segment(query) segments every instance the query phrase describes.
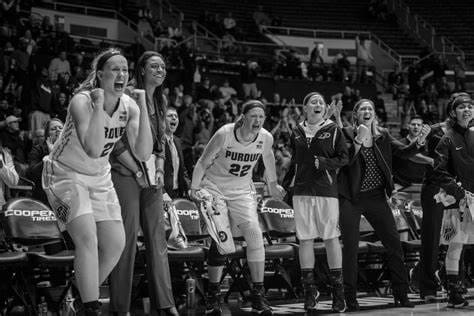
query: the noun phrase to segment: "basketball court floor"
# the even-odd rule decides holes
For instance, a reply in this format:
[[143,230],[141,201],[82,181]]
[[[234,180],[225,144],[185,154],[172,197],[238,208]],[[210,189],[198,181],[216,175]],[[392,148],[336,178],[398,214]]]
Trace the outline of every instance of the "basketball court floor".
[[[409,294],[410,299],[417,305],[413,308],[394,308],[392,296],[381,297],[371,296],[359,296],[358,299],[361,309],[359,312],[344,313],[348,315],[380,315],[384,316],[399,315],[428,315],[432,316],[441,315],[451,316],[466,315],[474,315],[474,289],[470,289],[466,297],[469,301],[471,305],[460,309],[447,308],[447,297],[445,294],[439,295],[437,302],[433,303],[427,304],[420,300],[418,294]],[[321,300],[316,311],[309,313],[305,312],[303,308],[303,302],[300,300],[290,300],[286,301],[271,301],[272,307],[275,315],[331,315],[338,314],[331,311],[331,300]],[[223,316],[237,316],[252,315],[251,310],[250,303],[243,303],[238,300],[230,300],[229,304],[223,304]],[[205,315],[204,306],[198,305],[196,308],[189,310],[184,307],[180,308],[180,315],[193,316]],[[131,314],[140,316],[145,315],[143,308],[137,306]],[[102,299],[104,315],[108,315],[108,299]]]

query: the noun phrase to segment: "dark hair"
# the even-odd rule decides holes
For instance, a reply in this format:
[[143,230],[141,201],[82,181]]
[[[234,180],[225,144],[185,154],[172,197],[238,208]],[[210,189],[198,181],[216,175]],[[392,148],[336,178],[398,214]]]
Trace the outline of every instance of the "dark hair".
[[63,126],[64,124],[60,119],[56,118],[52,118],[52,119],[46,122],[45,127],[45,139],[46,139],[50,136],[49,133],[50,126],[53,121],[60,122]]
[[419,115],[415,115],[409,118],[411,119],[409,120],[410,122],[415,119],[421,120],[423,123],[424,119]]
[[466,99],[469,98],[470,100],[470,95],[466,92],[456,92],[452,94],[448,100],[447,106],[446,109],[447,113],[447,117],[446,121],[449,126],[453,126],[456,122],[456,117],[452,115],[452,111],[461,103],[457,104],[456,103],[462,99]]
[[[145,79],[144,72],[147,61],[152,57],[156,56],[160,58],[165,61],[164,57],[160,54],[154,51],[146,51],[141,55],[136,63],[134,74],[134,78],[131,80],[129,85],[133,86],[138,89],[145,89]],[[153,101],[156,112],[158,124],[158,136],[160,140],[164,134],[164,119],[166,112],[167,105],[165,99],[163,95],[163,90],[164,86],[163,84],[158,87],[155,90],[152,97]]]

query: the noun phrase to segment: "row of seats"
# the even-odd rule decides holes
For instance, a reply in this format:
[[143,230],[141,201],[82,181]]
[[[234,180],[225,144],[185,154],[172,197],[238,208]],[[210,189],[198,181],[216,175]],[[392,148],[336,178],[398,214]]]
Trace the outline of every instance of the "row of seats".
[[[23,288],[22,291],[6,292],[13,293],[26,306],[30,306],[32,315],[36,304],[36,289],[29,286],[28,279],[33,278],[37,283],[42,281],[41,276],[46,271],[59,269],[62,280],[51,282],[61,284],[63,289],[54,302],[53,307],[57,309],[71,287],[72,267],[74,255],[72,250],[64,250],[65,247],[54,247],[58,243],[63,246],[67,244],[57,227],[54,213],[43,203],[27,198],[15,198],[6,205],[0,217],[4,233],[3,244],[6,251],[0,252],[0,271],[10,277],[7,283],[11,289]],[[298,297],[299,278],[298,257],[298,246],[295,235],[294,211],[283,202],[264,198],[259,204],[259,219],[266,242],[265,250],[266,256],[266,288],[284,288],[291,297]],[[200,219],[198,209],[193,202],[183,199],[179,199],[174,202],[180,221],[189,241],[189,247],[184,249],[170,249],[168,254],[172,272],[177,267],[186,273],[177,275],[181,282],[188,278],[196,278],[197,290],[204,298],[205,288],[205,264],[208,254],[209,237]],[[386,269],[385,250],[368,222],[362,217],[360,225],[361,240],[359,244],[359,259],[361,287],[369,291],[380,293],[379,288],[385,284],[389,287],[385,273]],[[407,265],[412,266],[418,261],[421,244],[419,240],[421,212],[418,206],[404,196],[399,194],[392,198],[391,203],[406,254]],[[226,299],[232,292],[239,292],[244,298],[249,287],[248,268],[245,263],[245,245],[237,240],[236,252],[229,257],[223,278],[229,275],[233,282],[227,292]],[[324,242],[315,242],[315,252],[318,257],[318,278],[323,285],[328,271],[326,264]],[[28,246],[27,252],[18,249],[18,245]]]

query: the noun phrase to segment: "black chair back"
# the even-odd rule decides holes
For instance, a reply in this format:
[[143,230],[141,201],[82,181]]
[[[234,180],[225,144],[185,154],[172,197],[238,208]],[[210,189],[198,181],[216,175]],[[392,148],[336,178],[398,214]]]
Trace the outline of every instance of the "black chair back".
[[188,238],[192,238],[207,237],[207,233],[203,224],[200,218],[200,213],[197,207],[194,202],[184,199],[180,198],[173,201],[182,226]]
[[259,216],[261,220],[261,224],[263,231],[269,232],[273,235],[277,235],[281,237],[286,235],[290,235],[295,234],[296,230],[294,216],[294,211],[289,205],[282,201],[269,198],[265,198],[260,202],[258,206],[258,210]]
[[29,198],[15,198],[4,205],[3,210],[0,215],[0,220],[4,229],[5,233],[7,239],[26,245],[31,244],[38,244],[62,239],[62,235],[57,225],[56,217],[53,211],[42,202]]

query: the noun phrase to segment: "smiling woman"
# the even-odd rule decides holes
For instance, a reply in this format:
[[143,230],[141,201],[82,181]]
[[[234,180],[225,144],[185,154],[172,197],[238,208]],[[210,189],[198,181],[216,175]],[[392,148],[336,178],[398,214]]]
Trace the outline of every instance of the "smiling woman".
[[153,154],[149,160],[138,159],[133,153],[128,134],[123,137],[121,141],[117,143],[111,156],[112,172],[112,179],[116,188],[124,222],[125,233],[127,242],[121,258],[111,274],[110,281],[110,310],[121,315],[130,312],[132,284],[138,231],[141,225],[145,241],[147,264],[147,270],[151,308],[159,314],[160,309],[168,315],[178,315],[173,297],[170,276],[164,223],[163,198],[163,168],[164,152],[162,143],[164,134],[166,106],[162,91],[166,73],[166,67],[163,57],[158,53],[151,51],[147,51],[137,60],[134,78],[126,90],[135,91],[142,88],[146,95],[146,106],[151,124],[150,130],[153,136]]

